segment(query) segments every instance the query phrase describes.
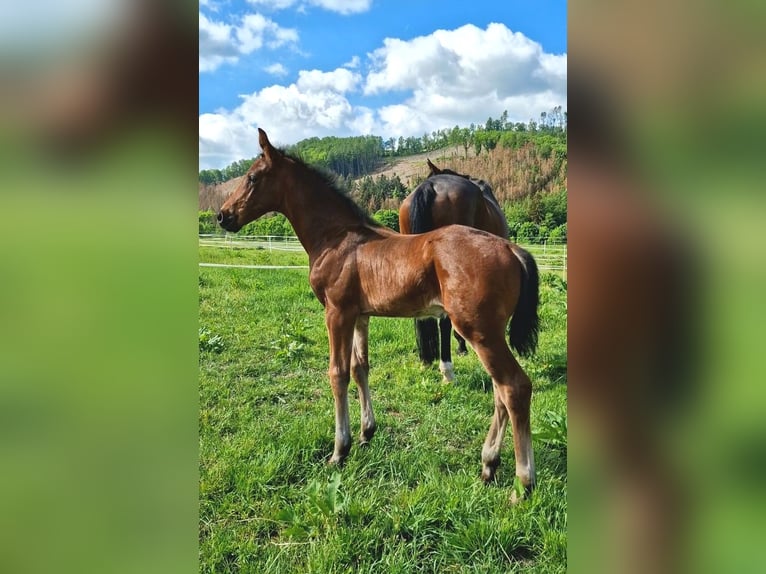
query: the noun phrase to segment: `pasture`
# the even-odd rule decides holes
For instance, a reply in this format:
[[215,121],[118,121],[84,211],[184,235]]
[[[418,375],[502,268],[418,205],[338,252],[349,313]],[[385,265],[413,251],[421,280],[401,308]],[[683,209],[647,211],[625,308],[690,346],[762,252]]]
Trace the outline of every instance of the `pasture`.
[[[514,487],[513,444],[507,436],[496,484],[487,487],[480,481],[480,451],[493,413],[492,384],[475,355],[454,356],[456,383],[444,385],[437,367],[423,369],[417,359],[412,319],[370,319],[370,385],[379,429],[368,447],[355,445],[341,470],[327,465],[334,443],[333,401],[327,375],[328,347],[323,310],[309,287],[307,269],[199,268],[200,361],[199,365],[200,571],[272,573],[313,572],[562,572],[566,571],[567,479],[566,454],[566,285],[560,273],[547,272],[541,262],[540,346],[536,355],[520,361],[533,382],[532,419],[538,486],[531,498],[511,507],[509,499]],[[200,262],[246,265],[308,265],[305,253],[235,246],[200,245]],[[360,428],[354,383],[349,390],[353,436]]]

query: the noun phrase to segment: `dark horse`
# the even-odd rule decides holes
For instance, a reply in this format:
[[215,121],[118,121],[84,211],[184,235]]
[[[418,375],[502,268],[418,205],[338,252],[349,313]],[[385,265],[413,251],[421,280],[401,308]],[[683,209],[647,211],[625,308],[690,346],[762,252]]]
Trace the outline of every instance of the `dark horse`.
[[368,384],[368,328],[370,316],[410,317],[451,315],[454,328],[469,341],[493,380],[495,413],[482,450],[482,479],[491,481],[500,462],[500,450],[509,417],[512,425],[517,476],[528,492],[536,484],[530,425],[531,382],[514,357],[505,339],[507,329],[510,345],[524,355],[536,349],[538,326],[538,275],[534,259],[520,247],[488,233],[462,226],[449,226],[421,235],[401,235],[374,222],[324,175],[272,146],[263,130],[259,130],[259,142],[263,152],[218,213],[218,222],[227,231],[234,231],[268,212],[277,211],[287,216],[309,257],[311,288],[325,309],[330,351],[329,375],[335,403],[335,447],[330,463],[342,464],[351,448],[348,399],[348,384],[351,376],[358,386],[361,409],[361,444],[370,441],[376,429]]
[[[426,232],[451,224],[459,224],[484,230],[507,240],[509,231],[505,216],[488,183],[482,180],[459,174],[449,169],[440,169],[427,159],[430,172],[429,177],[422,183],[403,201],[399,211],[400,232],[407,234],[414,234]],[[415,324],[419,355],[422,362],[428,366],[437,358],[437,347],[440,351],[440,370],[445,380],[451,382],[454,378],[450,342],[452,325],[449,317],[445,315],[439,319],[438,329],[436,318],[416,319]],[[455,331],[459,354],[466,354],[465,340]]]

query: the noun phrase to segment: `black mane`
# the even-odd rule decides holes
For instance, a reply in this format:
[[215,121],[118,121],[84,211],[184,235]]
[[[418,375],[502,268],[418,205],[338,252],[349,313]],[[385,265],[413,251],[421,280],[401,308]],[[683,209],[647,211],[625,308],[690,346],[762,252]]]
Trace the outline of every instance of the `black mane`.
[[348,195],[337,185],[337,175],[328,171],[308,164],[301,158],[293,154],[281,150],[283,155],[305,168],[323,184],[334,192],[342,202],[351,210],[354,215],[358,216],[362,223],[374,227],[384,227],[382,224],[375,220]]

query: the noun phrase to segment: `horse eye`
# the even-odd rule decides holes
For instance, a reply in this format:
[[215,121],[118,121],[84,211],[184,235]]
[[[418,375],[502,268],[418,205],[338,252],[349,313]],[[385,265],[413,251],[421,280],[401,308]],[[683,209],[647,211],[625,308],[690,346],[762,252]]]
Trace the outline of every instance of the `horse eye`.
[[250,183],[255,183],[256,178],[255,174],[248,174],[248,179]]

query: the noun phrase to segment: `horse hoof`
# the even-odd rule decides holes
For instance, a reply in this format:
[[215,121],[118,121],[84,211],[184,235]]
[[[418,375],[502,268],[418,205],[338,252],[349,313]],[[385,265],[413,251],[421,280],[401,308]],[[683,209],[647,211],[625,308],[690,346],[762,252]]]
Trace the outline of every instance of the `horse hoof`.
[[532,493],[533,487],[532,485],[525,485],[521,486],[518,482],[515,482],[510,497],[510,503],[513,505],[517,504],[525,500],[530,498]]
[[359,443],[358,441],[359,446],[364,446],[364,447],[368,446],[373,437],[375,432],[375,427],[366,432],[362,432],[359,437]]
[[442,373],[444,382],[448,383],[452,383],[454,380],[454,373],[453,366],[451,362],[440,362],[439,370]]
[[344,465],[345,459],[345,457],[339,457],[335,455],[333,455],[328,462],[328,465],[333,466],[340,468]]
[[362,434],[359,438],[358,445],[359,446],[364,448],[369,447],[372,436],[366,437]]
[[485,484],[489,484],[495,481],[495,468],[486,466],[484,466],[481,474],[481,478]]

